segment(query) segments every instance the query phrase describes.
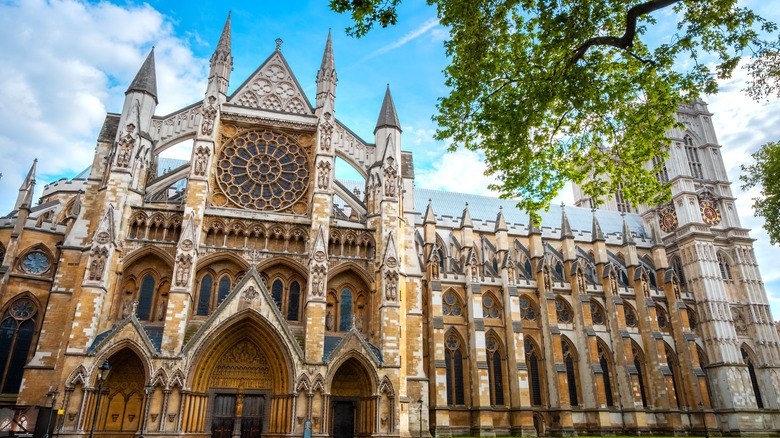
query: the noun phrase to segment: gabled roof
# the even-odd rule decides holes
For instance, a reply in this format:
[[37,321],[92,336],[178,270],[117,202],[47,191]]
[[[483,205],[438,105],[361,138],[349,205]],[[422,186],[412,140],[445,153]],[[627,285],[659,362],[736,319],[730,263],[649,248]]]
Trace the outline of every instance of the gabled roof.
[[228,103],[240,106],[290,113],[312,115],[314,111],[309,101],[278,46],[277,48],[258,68],[228,99]]

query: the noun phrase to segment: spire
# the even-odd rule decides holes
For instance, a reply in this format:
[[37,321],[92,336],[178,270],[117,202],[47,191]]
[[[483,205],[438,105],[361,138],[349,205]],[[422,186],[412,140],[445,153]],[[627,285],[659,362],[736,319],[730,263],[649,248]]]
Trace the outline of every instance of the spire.
[[529,230],[529,234],[542,234],[541,230],[537,226],[534,221],[533,214],[529,213],[529,224],[528,226]]
[[631,231],[626,221],[626,216],[625,212],[621,213],[621,214],[623,222],[623,245],[634,244],[635,244]]
[[592,211],[593,218],[592,225],[592,239],[595,243],[595,241],[604,241],[606,240],[596,216],[596,211],[595,207]]
[[663,247],[664,245],[663,241],[660,236],[660,233],[658,229],[657,221],[654,221],[654,225],[651,225],[651,239],[652,247],[654,248],[659,247]]
[[500,209],[496,219],[496,223],[495,225],[494,232],[504,231],[508,231],[508,229],[503,213],[503,209],[501,206]]
[[23,207],[30,208],[32,204],[33,195],[35,180],[35,175],[37,164],[37,157],[33,163],[25,179],[20,187],[18,197],[13,210],[18,210]]
[[386,126],[396,128],[401,130],[400,124],[389,88],[389,83],[388,85],[374,132],[375,134],[378,129]]
[[565,205],[561,202],[562,217],[561,230],[561,234],[562,238],[572,238],[574,237],[565,209]]
[[222,32],[215,52],[223,51],[229,53],[230,53],[231,49],[231,11],[229,13]]
[[155,99],[155,103],[158,103],[156,91],[156,79],[154,53],[154,47],[153,47],[125,94],[128,94],[133,91],[137,91],[149,94]]
[[424,224],[432,223],[434,224],[436,223],[436,219],[432,208],[432,204],[430,198],[428,204],[424,217]]
[[329,31],[323,56],[321,65],[320,72],[325,73],[331,71],[335,71],[335,65],[333,53],[331,33],[330,28]]
[[462,217],[461,219],[460,228],[473,228],[473,224],[468,207],[468,203],[466,203],[466,205],[463,211]]

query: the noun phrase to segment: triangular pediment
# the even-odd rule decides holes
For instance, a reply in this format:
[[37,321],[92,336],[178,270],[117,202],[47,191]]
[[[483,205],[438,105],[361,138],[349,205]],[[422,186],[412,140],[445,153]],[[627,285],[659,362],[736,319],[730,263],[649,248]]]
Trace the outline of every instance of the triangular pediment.
[[253,265],[242,279],[224,299],[201,327],[183,348],[183,354],[194,351],[196,346],[208,339],[209,335],[218,330],[224,324],[230,324],[237,314],[251,314],[268,322],[287,342],[289,348],[297,354],[297,359],[303,359],[303,352],[299,344],[272,298],[264,282]]
[[239,106],[289,113],[310,115],[314,113],[312,107],[295,76],[291,70],[280,50],[276,50],[230,97],[228,103]]
[[149,354],[154,354],[158,352],[155,346],[141,323],[133,312],[116,326],[111,329],[105,337],[98,336],[93,342],[93,345],[87,350],[99,354],[108,348],[118,343],[123,340],[130,340],[136,344],[145,346]]

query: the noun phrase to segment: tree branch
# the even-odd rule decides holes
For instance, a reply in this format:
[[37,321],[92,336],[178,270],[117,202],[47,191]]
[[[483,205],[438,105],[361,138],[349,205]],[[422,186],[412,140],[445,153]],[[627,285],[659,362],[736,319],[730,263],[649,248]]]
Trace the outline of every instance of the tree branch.
[[590,47],[607,45],[615,47],[619,49],[625,49],[632,47],[634,38],[636,34],[636,29],[637,19],[641,16],[669,6],[673,4],[678,3],[683,0],[651,0],[644,3],[634,6],[628,10],[626,17],[626,29],[624,34],[620,37],[612,36],[605,36],[593,37],[586,41],[575,50],[571,62],[575,63],[584,57],[585,54]]

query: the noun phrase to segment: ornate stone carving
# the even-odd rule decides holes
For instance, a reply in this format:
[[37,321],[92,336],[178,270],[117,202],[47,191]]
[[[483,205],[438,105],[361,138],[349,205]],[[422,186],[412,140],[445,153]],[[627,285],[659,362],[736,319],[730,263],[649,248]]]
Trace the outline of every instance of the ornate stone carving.
[[185,254],[181,254],[177,256],[176,265],[176,271],[175,282],[176,286],[181,287],[186,287],[188,283],[190,273],[190,269],[192,264],[192,256]]
[[320,128],[320,146],[322,150],[326,152],[330,151],[332,138],[333,127],[330,123],[324,122]]
[[242,296],[242,300],[246,302],[250,303],[256,299],[259,295],[259,293],[255,288],[255,287],[251,285],[243,291]]
[[107,248],[101,247],[94,247],[91,252],[91,260],[89,270],[89,280],[98,281],[102,280],[109,252]]
[[138,300],[130,299],[132,298],[127,298],[124,303],[122,311],[122,319],[126,318],[135,313],[138,304]]
[[394,271],[387,271],[384,276],[385,288],[385,299],[389,301],[396,301],[398,293],[398,273]]
[[325,321],[325,326],[328,331],[332,331],[333,329],[333,322],[334,318],[333,313],[330,309],[328,309]]
[[577,279],[578,289],[581,293],[586,291],[586,284],[584,276],[582,272],[578,270],[577,275]]
[[194,163],[194,172],[196,176],[205,176],[208,166],[208,162],[210,154],[210,149],[205,146],[201,146],[197,148]]
[[384,178],[385,196],[392,197],[396,196],[396,192],[397,170],[392,157],[387,157],[387,163],[384,168]]
[[190,239],[186,239],[181,242],[181,249],[184,251],[188,251],[192,250],[193,246],[193,244],[191,240]]
[[315,266],[312,271],[312,297],[322,297],[324,293],[326,278],[326,268],[322,266]]
[[216,117],[217,112],[217,108],[213,105],[216,100],[215,96],[209,96],[208,99],[209,104],[202,109],[203,119],[201,127],[201,133],[204,135],[211,136],[213,132],[214,126],[214,121]]
[[330,163],[326,161],[320,161],[318,164],[318,177],[317,175],[318,187],[320,189],[327,189],[329,184],[329,180],[331,167]]
[[266,356],[255,344],[248,340],[241,340],[221,358],[211,373],[209,381],[209,387],[228,387],[267,388],[272,385],[272,368]]
[[116,165],[119,167],[128,168],[132,154],[135,145],[135,141],[133,134],[135,127],[136,126],[131,123],[126,126],[126,134],[120,138],[117,150],[117,158]]

